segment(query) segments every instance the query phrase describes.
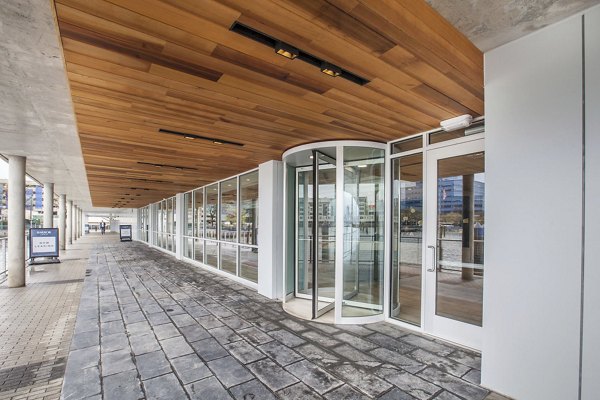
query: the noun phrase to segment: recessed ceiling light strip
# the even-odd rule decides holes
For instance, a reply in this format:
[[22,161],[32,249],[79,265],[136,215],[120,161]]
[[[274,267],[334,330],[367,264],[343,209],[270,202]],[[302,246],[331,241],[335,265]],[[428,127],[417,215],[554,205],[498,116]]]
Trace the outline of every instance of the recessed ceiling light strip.
[[232,145],[242,147],[244,146],[244,144],[236,142],[221,139],[202,136],[194,134],[187,133],[166,129],[160,128],[158,132],[179,136],[188,139],[192,140],[197,139],[202,140],[209,141],[215,144],[221,144]]
[[164,164],[155,163],[143,162],[138,161],[136,164],[153,166],[159,168],[172,168],[180,170],[197,170],[197,168],[187,167],[174,165]]
[[277,54],[292,60],[297,59],[318,67],[323,73],[333,77],[340,77],[362,86],[370,82],[368,80],[329,62],[321,59],[315,56],[268,35],[236,21],[231,27],[230,30],[241,35],[273,48]]

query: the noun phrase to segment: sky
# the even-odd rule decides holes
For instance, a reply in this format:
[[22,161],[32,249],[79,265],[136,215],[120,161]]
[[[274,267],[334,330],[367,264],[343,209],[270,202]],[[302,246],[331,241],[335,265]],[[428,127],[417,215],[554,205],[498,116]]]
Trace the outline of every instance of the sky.
[[[8,180],[8,163],[2,159],[0,157],[0,179],[4,179]],[[27,176],[27,184],[30,184],[32,181]]]
[[8,162],[7,164],[4,160],[0,159],[0,179],[8,179]]

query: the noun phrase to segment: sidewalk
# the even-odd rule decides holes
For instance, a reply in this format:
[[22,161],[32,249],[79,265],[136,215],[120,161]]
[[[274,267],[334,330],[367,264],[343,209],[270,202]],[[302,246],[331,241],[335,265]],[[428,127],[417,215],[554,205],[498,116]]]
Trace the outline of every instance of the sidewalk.
[[480,362],[478,354],[383,323],[364,325],[325,325],[299,319],[285,313],[279,302],[269,300],[241,285],[192,266],[138,242],[121,243],[111,237],[97,237],[87,268],[90,272],[85,279],[62,394],[64,399],[200,399],[207,400],[230,399],[364,399],[411,400],[418,399],[461,400],[502,399],[478,385]]
[[94,245],[95,239],[83,236],[65,252],[60,253],[62,263],[36,266],[37,272],[31,272],[27,279],[27,287],[8,289],[6,282],[0,285],[0,400],[15,399],[60,399],[60,393],[81,292],[90,250]]

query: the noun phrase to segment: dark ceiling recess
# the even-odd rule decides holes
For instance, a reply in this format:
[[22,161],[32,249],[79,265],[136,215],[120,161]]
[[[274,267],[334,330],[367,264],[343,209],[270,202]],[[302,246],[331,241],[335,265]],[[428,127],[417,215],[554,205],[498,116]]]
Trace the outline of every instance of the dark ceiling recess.
[[142,162],[138,161],[137,164],[144,165],[153,166],[159,168],[172,168],[180,170],[197,170],[197,168],[173,165],[165,164],[154,163],[146,162]]
[[215,144],[221,144],[232,145],[242,147],[244,146],[244,144],[221,139],[214,138],[193,134],[176,131],[160,128],[159,132],[173,135],[185,138],[186,139],[194,140],[195,139],[209,141]]
[[334,77],[338,76],[362,86],[370,81],[329,62],[321,59],[302,50],[296,48],[288,44],[236,21],[231,27],[230,30],[274,49],[276,53],[293,60],[294,59],[301,60],[318,68],[324,73],[330,76]]

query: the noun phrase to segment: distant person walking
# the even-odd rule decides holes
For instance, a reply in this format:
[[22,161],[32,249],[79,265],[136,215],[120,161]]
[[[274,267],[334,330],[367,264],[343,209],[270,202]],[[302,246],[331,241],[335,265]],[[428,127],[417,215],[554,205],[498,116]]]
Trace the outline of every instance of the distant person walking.
[[104,235],[105,233],[106,226],[105,222],[100,222],[100,226],[101,234]]

